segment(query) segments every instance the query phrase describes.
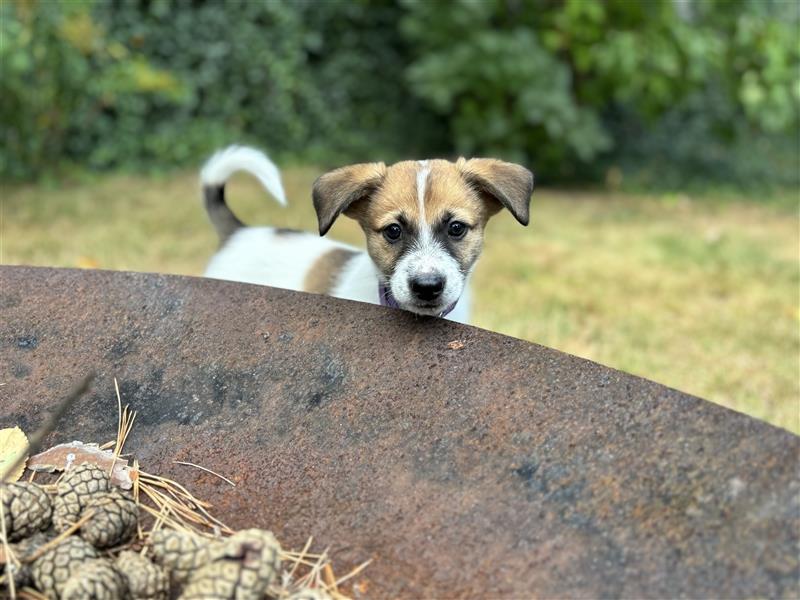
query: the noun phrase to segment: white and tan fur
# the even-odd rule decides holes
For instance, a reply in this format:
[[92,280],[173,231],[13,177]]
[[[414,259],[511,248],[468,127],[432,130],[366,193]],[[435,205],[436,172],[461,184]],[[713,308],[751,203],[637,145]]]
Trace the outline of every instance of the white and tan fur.
[[381,303],[379,285],[399,307],[421,315],[434,316],[449,312],[445,318],[468,323],[470,304],[468,281],[482,248],[484,228],[488,219],[505,206],[523,226],[528,224],[533,175],[521,166],[492,159],[405,161],[387,167],[384,163],[366,163],[341,168],[322,175],[314,184],[313,199],[318,218],[320,236],[324,236],[341,213],[358,221],[366,236],[367,252],[311,233],[268,227],[245,227],[225,205],[224,185],[234,172],[243,171],[253,174],[279,203],[286,204],[278,169],[263,153],[251,148],[233,146],[213,155],[200,173],[207,212],[221,239],[221,247],[208,264],[205,276],[331,295],[335,297],[377,304]]

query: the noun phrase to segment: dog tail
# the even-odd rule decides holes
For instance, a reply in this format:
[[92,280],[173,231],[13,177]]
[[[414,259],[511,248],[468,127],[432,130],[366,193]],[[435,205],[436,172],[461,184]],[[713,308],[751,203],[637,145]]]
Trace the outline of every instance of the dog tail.
[[223,242],[238,229],[244,225],[230,209],[226,203],[224,187],[227,181],[235,172],[244,171],[256,177],[265,189],[282,205],[286,205],[286,198],[279,171],[273,162],[262,152],[254,148],[234,145],[217,152],[206,162],[201,171],[200,177],[206,211],[211,222]]

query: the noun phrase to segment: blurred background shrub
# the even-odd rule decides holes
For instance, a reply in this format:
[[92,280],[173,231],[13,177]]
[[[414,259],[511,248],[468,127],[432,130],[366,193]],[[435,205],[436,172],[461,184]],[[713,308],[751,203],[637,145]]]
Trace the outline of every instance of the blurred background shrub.
[[165,0],[66,2],[22,0],[0,3],[0,112],[5,140],[0,153],[0,177],[27,180],[77,165],[99,170],[193,166],[216,147],[234,141],[251,141],[285,160],[330,164],[367,160],[457,154],[502,156],[532,165],[542,181],[629,183],[670,188],[697,183],[756,188],[799,185],[797,140],[800,60],[798,3],[778,0],[650,0],[641,3],[628,0],[401,0],[169,2]]

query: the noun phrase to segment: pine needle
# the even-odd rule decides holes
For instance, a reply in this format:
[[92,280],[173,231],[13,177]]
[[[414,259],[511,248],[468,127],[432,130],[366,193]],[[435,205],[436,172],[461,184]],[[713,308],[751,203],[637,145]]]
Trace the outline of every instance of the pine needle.
[[322,571],[325,580],[326,586],[334,592],[338,591],[337,587],[336,578],[334,577],[332,568],[329,562],[323,567]]
[[39,548],[29,556],[25,557],[25,562],[31,563],[53,548],[57,546],[94,516],[94,509],[87,509],[80,518],[57,536]]
[[360,565],[356,567],[349,573],[341,578],[337,579],[335,583],[337,587],[346,581],[354,577],[363,571],[372,561],[371,558]]
[[136,411],[130,412],[127,404],[123,409],[118,383],[115,376],[114,383],[118,408],[118,420],[117,435],[114,447],[112,463],[108,473],[110,478],[117,461],[121,455],[126,441],[132,429],[136,416]]
[[237,487],[235,483],[229,479],[214,471],[205,467],[189,462],[181,461],[172,461],[176,464],[194,467],[208,473],[213,475],[224,481],[233,487]]
[[[312,535],[307,541],[303,549],[294,561],[294,565],[292,569],[289,574],[290,580],[294,575],[303,557],[311,546],[313,539]],[[284,553],[285,556],[291,556],[291,553]]]
[[[132,483],[132,495],[141,515],[137,523],[137,537],[124,546],[114,549],[114,553],[125,548],[135,549],[143,542],[140,553],[144,557],[150,549],[148,541],[154,532],[167,528],[194,534],[209,539],[215,539],[236,533],[211,513],[212,504],[196,497],[184,486],[173,480],[141,471],[139,461],[134,456],[129,470]],[[327,547],[322,553],[309,553],[314,537],[309,537],[301,551],[281,550],[280,555],[284,567],[280,580],[270,585],[269,594],[278,599],[283,599],[304,587],[322,589],[335,600],[351,600],[339,591],[341,585],[359,574],[370,564],[369,560],[359,565],[342,577],[336,577]],[[109,474],[113,473],[117,460],[124,456],[123,449],[132,430],[137,413],[122,403],[118,382],[114,377],[118,416],[116,439],[103,445],[102,449],[113,449],[113,458]],[[0,517],[2,544],[6,559],[5,572],[12,599],[43,600],[44,596],[29,588],[14,590],[13,567],[20,564],[6,541],[3,505],[0,501]],[[69,528],[25,558],[24,562],[32,562],[60,543],[75,532],[94,515],[89,509]],[[43,438],[42,432],[49,433],[68,406],[86,390],[91,379],[87,378],[56,410],[48,423],[33,438]],[[175,464],[193,467],[208,473],[235,487],[235,482],[210,469],[194,463],[174,460]],[[61,473],[56,483],[42,486],[49,493],[55,493],[56,484],[65,474]],[[147,530],[142,522],[152,519],[152,524]]]

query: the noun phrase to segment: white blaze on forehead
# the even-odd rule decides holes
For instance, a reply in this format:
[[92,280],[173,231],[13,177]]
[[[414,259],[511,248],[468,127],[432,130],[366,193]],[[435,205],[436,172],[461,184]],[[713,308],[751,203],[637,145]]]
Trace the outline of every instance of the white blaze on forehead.
[[[416,187],[419,217],[418,228],[419,234],[409,252],[405,253],[398,262],[389,282],[392,293],[402,308],[408,308],[420,314],[438,315],[448,306],[456,302],[464,289],[465,276],[460,270],[459,264],[439,242],[434,238],[431,227],[426,218],[424,202],[427,184],[431,169],[428,161],[417,161]],[[423,274],[437,274],[444,277],[445,286],[437,306],[428,308],[414,308],[416,301],[409,282]]]
[[430,171],[430,167],[427,160],[417,162],[418,168],[416,176],[417,197],[419,212],[419,224],[421,239],[426,240],[430,238],[430,231],[426,221],[424,203],[427,181]]

